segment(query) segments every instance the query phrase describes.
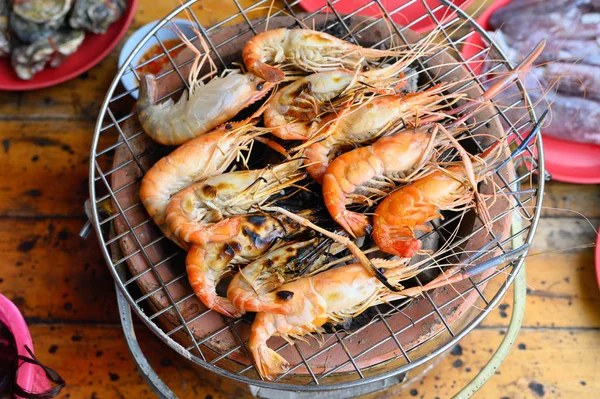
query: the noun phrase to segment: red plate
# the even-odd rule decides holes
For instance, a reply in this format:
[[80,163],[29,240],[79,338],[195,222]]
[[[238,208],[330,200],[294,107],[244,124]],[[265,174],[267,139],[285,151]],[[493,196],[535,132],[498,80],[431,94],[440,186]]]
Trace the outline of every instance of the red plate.
[[[543,140],[546,170],[552,175],[553,179],[566,182],[584,184],[595,184],[600,183],[600,146],[594,144],[571,142],[544,135]],[[466,60],[478,53],[484,44],[479,34],[475,33],[467,39],[461,53]],[[476,22],[483,28],[489,29],[488,20],[494,12],[512,0],[498,0],[482,13]],[[482,64],[473,61],[470,65],[477,74]]]
[[595,257],[596,268],[596,272],[599,288],[600,286],[600,234],[598,234],[596,242]]
[[107,56],[125,34],[132,21],[138,0],[129,0],[127,8],[121,18],[110,26],[106,33],[101,35],[86,32],[86,37],[78,50],[66,59],[64,63],[58,68],[48,68],[38,73],[30,80],[20,80],[10,65],[10,60],[0,59],[0,90],[18,91],[39,89],[56,85],[76,77],[94,66]]
[[[397,23],[401,25],[405,25],[427,14],[427,9],[423,3],[420,2],[412,4],[392,15],[392,19]],[[334,4],[336,12],[347,14],[355,11],[365,5],[372,2],[372,0],[342,0]],[[438,25],[428,16],[410,27],[411,29],[419,33],[431,30]],[[301,0],[300,6],[310,12],[316,11],[327,5],[326,0]],[[408,0],[381,0],[381,3],[389,13],[402,5],[408,3]],[[358,13],[358,14],[378,17],[382,17],[382,12],[378,5],[374,3]],[[449,12],[450,8],[446,6],[433,14],[439,20],[443,20],[447,21],[453,17],[454,13]],[[463,9],[473,0],[454,0],[452,3]],[[439,0],[426,0],[425,3],[432,10],[440,5]],[[332,9],[325,9],[324,12],[330,12]]]

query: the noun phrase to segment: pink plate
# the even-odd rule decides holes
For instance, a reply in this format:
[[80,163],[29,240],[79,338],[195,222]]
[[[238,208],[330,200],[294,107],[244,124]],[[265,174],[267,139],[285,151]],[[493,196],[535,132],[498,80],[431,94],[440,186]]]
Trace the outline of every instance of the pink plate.
[[124,35],[132,21],[138,0],[129,0],[127,8],[121,18],[109,27],[106,33],[101,35],[86,32],[86,36],[81,46],[73,55],[69,56],[59,68],[48,68],[35,75],[31,80],[22,80],[18,78],[7,59],[0,59],[0,90],[14,91],[31,90],[53,86],[76,77],[90,69],[106,57]]
[[[600,183],[600,146],[592,144],[567,141],[544,135],[543,140],[546,168],[555,180],[573,183],[586,184],[595,184]],[[461,53],[465,59],[469,59],[478,53],[484,45],[480,35],[476,33],[470,36],[466,41]],[[485,30],[489,29],[488,20],[495,11],[509,3],[512,0],[498,0],[481,14],[476,22]],[[474,61],[469,63],[475,73],[479,72],[482,63]]]
[[[392,19],[397,23],[401,25],[405,25],[427,14],[427,9],[422,2],[416,2],[392,15]],[[334,4],[336,12],[346,14],[351,13],[372,2],[372,0],[342,0]],[[411,26],[412,30],[420,33],[432,30],[437,24],[429,17],[423,19]],[[327,5],[326,0],[302,0],[299,5],[307,11],[312,12],[316,11]],[[381,3],[389,13],[407,3],[409,0],[381,0]],[[357,14],[363,15],[381,17],[383,12],[375,2]],[[450,7],[444,7],[433,14],[439,20],[448,20],[452,18],[454,13],[450,12]],[[473,0],[455,0],[451,2],[463,9]],[[440,5],[439,0],[426,0],[425,3],[432,10]],[[331,12],[331,9],[325,9],[324,12]]]

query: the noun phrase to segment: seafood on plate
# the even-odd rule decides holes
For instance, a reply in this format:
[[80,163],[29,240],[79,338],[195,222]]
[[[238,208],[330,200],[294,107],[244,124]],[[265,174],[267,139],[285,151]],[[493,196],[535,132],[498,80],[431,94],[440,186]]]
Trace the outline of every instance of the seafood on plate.
[[328,322],[339,323],[359,315],[371,306],[390,301],[419,295],[427,290],[455,283],[478,274],[521,256],[528,246],[527,245],[476,265],[466,270],[425,285],[404,289],[398,283],[418,274],[422,271],[417,265],[406,266],[406,259],[391,260],[373,259],[374,263],[383,273],[390,283],[401,288],[398,292],[390,292],[378,279],[371,275],[359,264],[344,265],[309,277],[304,277],[279,287],[277,291],[285,295],[275,295],[275,302],[283,304],[290,310],[284,314],[277,314],[269,312],[259,312],[256,317],[252,326],[249,342],[249,348],[258,371],[263,378],[271,380],[289,369],[289,363],[279,354],[267,345],[268,339],[273,336],[279,336],[293,343],[293,339],[302,339],[305,334],[316,333],[320,335],[324,332],[322,325]]
[[84,39],[84,32],[80,30],[60,30],[48,37],[31,44],[16,45],[12,48],[11,61],[16,74],[23,80],[29,80],[36,74],[48,66],[53,67],[58,67],[66,57],[74,53],[82,43]]
[[165,221],[168,229],[183,241],[194,244],[200,244],[222,241],[239,234],[239,218],[229,217],[250,212],[253,208],[257,209],[273,196],[292,186],[306,176],[301,170],[302,160],[292,160],[273,166],[268,166],[262,169],[238,171],[217,175],[203,180],[184,189],[171,198],[166,209]]
[[85,37],[85,30],[100,34],[105,33],[109,26],[120,18],[126,7],[126,0],[0,0],[0,57],[10,56],[13,68],[20,79],[27,80],[32,79],[34,75],[47,67],[58,68],[65,58],[77,51]]
[[119,19],[126,9],[126,0],[75,0],[74,5],[69,20],[70,26],[76,29],[83,29],[98,34],[104,34],[113,23]]
[[14,1],[12,4],[12,12],[10,16],[10,25],[11,31],[22,43],[34,43],[52,36],[63,24],[72,6],[73,0],[28,0],[26,1]]
[[229,317],[239,317],[244,313],[244,309],[234,307],[228,299],[217,295],[216,288],[221,278],[232,269],[235,265],[246,264],[262,255],[277,242],[289,235],[300,227],[295,222],[287,218],[264,214],[252,214],[232,217],[237,220],[238,231],[236,235],[218,243],[207,243],[203,245],[192,245],[186,258],[186,269],[189,281],[197,297],[209,308]]
[[314,72],[320,72],[338,68],[357,70],[368,61],[375,61],[384,57],[401,55],[401,51],[389,50],[380,50],[363,47],[335,37],[326,33],[308,29],[292,29],[281,28],[266,31],[258,34],[249,40],[244,46],[241,56],[248,71],[270,82],[278,82],[285,79],[285,74],[279,65],[289,65],[305,71]]

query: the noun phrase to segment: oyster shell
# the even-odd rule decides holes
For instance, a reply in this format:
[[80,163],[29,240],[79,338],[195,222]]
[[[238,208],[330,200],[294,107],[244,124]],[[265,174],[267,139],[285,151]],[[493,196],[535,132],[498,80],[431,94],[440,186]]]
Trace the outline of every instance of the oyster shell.
[[57,67],[61,64],[65,57],[75,52],[84,40],[85,35],[82,30],[61,29],[51,36],[31,44],[26,44],[20,45],[14,48],[12,54],[12,65],[19,78],[26,80],[30,79],[37,73],[44,69],[48,64],[52,67]]
[[64,18],[72,6],[73,0],[18,0],[13,2],[13,13],[25,20],[31,22],[38,24],[43,24]]
[[0,58],[7,56],[10,52],[9,27],[9,10],[10,12],[9,4],[9,0],[0,0]]
[[55,33],[64,22],[65,17],[40,24],[25,19],[15,13],[11,13],[10,18],[10,30],[21,42],[28,43],[33,43],[44,39]]
[[121,17],[126,7],[126,0],[75,0],[75,2],[71,16],[69,20],[70,26],[74,28],[81,28],[97,34],[105,33],[109,26]]

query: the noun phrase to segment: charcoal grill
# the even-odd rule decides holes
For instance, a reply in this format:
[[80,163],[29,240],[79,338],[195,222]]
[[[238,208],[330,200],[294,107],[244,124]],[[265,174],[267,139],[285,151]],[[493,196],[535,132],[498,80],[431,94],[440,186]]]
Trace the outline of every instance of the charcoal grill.
[[[131,326],[131,310],[167,345],[181,356],[198,366],[248,387],[255,396],[270,397],[314,395],[315,391],[334,397],[349,397],[403,383],[409,372],[423,368],[470,332],[496,305],[519,273],[517,300],[523,300],[524,258],[450,288],[437,289],[416,300],[398,304],[393,308],[376,308],[372,320],[358,330],[335,329],[320,348],[316,343],[291,345],[283,341],[273,344],[291,363],[290,371],[271,382],[261,379],[248,357],[245,347],[249,323],[243,320],[229,320],[202,307],[188,286],[181,252],[159,233],[136,196],[143,173],[166,151],[146,137],[137,121],[130,90],[123,90],[118,83],[123,75],[132,74],[139,82],[140,68],[160,57],[167,57],[171,68],[158,75],[165,81],[163,99],[181,93],[187,86],[186,74],[193,59],[173,58],[155,33],[176,18],[191,18],[210,47],[210,55],[221,68],[227,68],[241,50],[240,43],[266,28],[267,20],[262,9],[271,5],[270,0],[245,3],[235,0],[223,0],[223,6],[232,10],[228,17],[212,25],[202,24],[194,12],[194,0],[179,6],[155,26],[135,49],[113,80],[100,110],[90,156],[90,198],[88,212],[109,270],[115,279],[125,331],[135,360],[160,397],[172,397],[172,393],[152,371],[139,349]],[[341,15],[336,9],[337,1],[326,1],[318,11],[307,14],[298,12],[297,1],[287,0],[283,7],[270,9],[269,27],[315,25],[362,44],[385,48],[390,42],[412,44],[421,39],[411,28],[426,25],[434,26],[445,47],[418,62],[428,83],[469,77],[460,88],[474,97],[481,91],[485,79],[474,72],[474,65],[493,50],[494,61],[486,61],[487,74],[510,70],[512,66],[486,33],[464,12],[448,1],[412,0],[394,9],[386,8],[382,0],[363,1],[351,13]],[[509,159],[493,178],[497,185],[482,187],[482,191],[499,190],[522,193],[497,201],[492,207],[493,233],[488,235],[474,212],[454,216],[434,225],[433,235],[444,236],[445,230],[458,228],[458,237],[453,239],[450,252],[476,251],[485,246],[493,256],[532,241],[540,215],[544,184],[544,170],[541,140],[538,134],[519,161]],[[518,93],[478,115],[470,130],[473,153],[489,145],[482,133],[497,135],[506,130],[516,144],[538,123],[523,85],[516,79]],[[130,64],[146,41],[157,41],[164,52],[140,65]],[[480,33],[488,44],[469,60],[461,56],[460,49],[467,38]],[[402,26],[384,23],[416,5],[423,7],[423,14]],[[470,393],[484,382],[488,373],[484,370],[468,388]],[[368,8],[376,11],[382,18],[360,17],[359,13]],[[517,121],[508,119],[506,112],[519,109],[523,116]],[[517,313],[509,330],[512,337],[518,331],[520,320]],[[498,351],[505,354],[510,345],[508,341]],[[524,305],[518,302],[514,312],[520,313]],[[500,354],[493,362],[502,362]]]

